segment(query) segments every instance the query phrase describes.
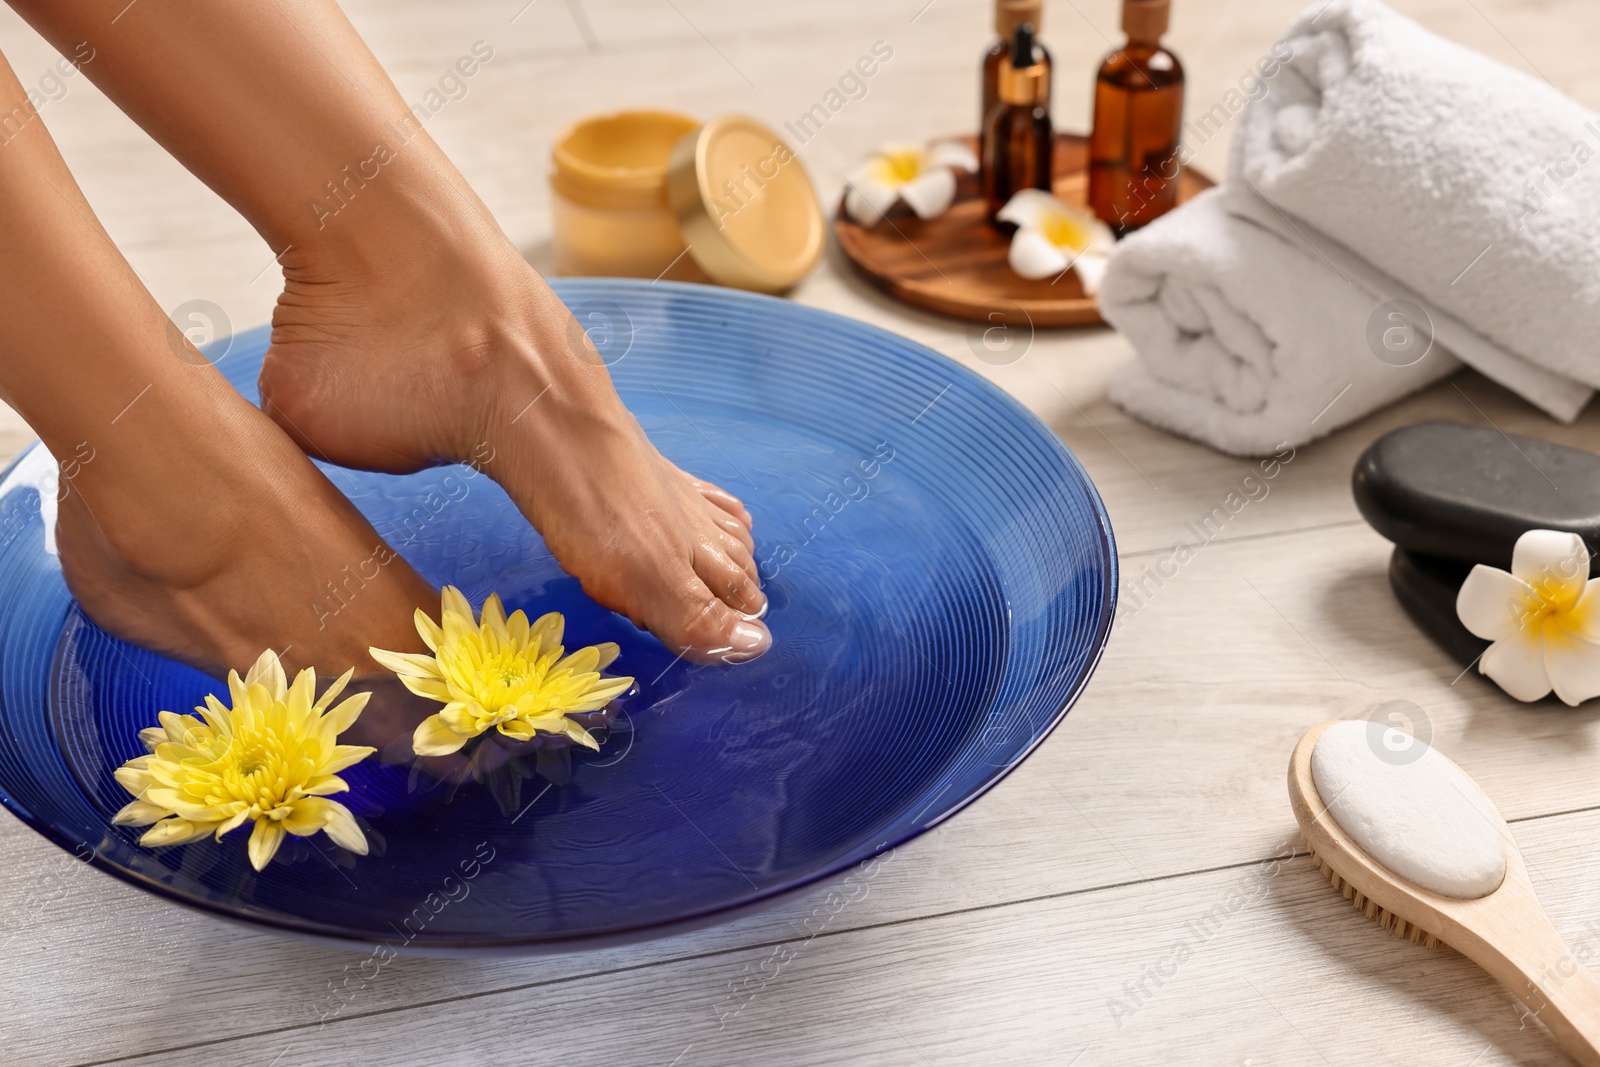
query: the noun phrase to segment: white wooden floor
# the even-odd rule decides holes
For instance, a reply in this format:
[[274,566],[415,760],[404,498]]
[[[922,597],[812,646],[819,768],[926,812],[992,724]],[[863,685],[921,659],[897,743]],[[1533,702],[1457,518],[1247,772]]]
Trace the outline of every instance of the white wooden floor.
[[[1511,997],[1456,954],[1396,942],[1332,891],[1296,849],[1283,778],[1291,746],[1306,727],[1402,697],[1424,708],[1435,742],[1478,779],[1510,820],[1550,912],[1573,944],[1600,952],[1600,708],[1522,707],[1454,665],[1408,623],[1386,588],[1387,545],[1360,522],[1347,489],[1352,460],[1379,432],[1428,417],[1478,421],[1600,450],[1600,411],[1562,429],[1480,378],[1465,374],[1309,448],[1118,631],[1091,686],[1063,726],[1000,787],[955,820],[898,852],[859,900],[809,940],[800,926],[815,899],[681,939],[569,958],[492,962],[401,959],[384,968],[338,1015],[324,1019],[331,989],[362,957],[278,939],[179,910],[82,866],[7,815],[0,819],[0,1061],[9,1064],[495,1064],[642,1065],[767,1064],[1437,1064],[1452,1067],[1567,1062]],[[582,113],[648,103],[700,115],[745,112],[777,125],[805,111],[880,38],[895,55],[801,153],[821,191],[836,196],[848,164],[876,143],[961,130],[975,122],[975,59],[987,40],[988,0],[819,0],[781,5],[740,0],[351,0],[350,14],[411,100],[480,39],[495,58],[429,125],[537,266],[549,262],[546,159],[554,132]],[[1130,579],[1239,483],[1248,466],[1131,422],[1105,400],[1105,382],[1131,351],[1108,330],[1042,333],[1018,362],[997,368],[973,359],[964,327],[899,307],[859,283],[833,253],[793,298],[886,326],[917,339],[1009,388],[1076,451],[1106,496]],[[102,219],[164,307],[210,299],[241,329],[267,320],[276,291],[270,252],[248,227],[79,78],[43,114]],[[1546,78],[1592,107],[1600,104],[1600,7],[1587,0],[1407,0],[1397,5],[1437,31]],[[1191,115],[1220,100],[1295,14],[1297,0],[1177,0],[1170,42],[1188,67]],[[1093,67],[1116,27],[1114,0],[1049,0],[1045,35],[1057,59],[1057,124],[1083,129]],[[0,18],[0,45],[28,84],[51,66],[49,49],[9,13]],[[5,412],[0,453],[13,454],[31,435]],[[1201,147],[1200,165],[1221,173],[1226,136]]]

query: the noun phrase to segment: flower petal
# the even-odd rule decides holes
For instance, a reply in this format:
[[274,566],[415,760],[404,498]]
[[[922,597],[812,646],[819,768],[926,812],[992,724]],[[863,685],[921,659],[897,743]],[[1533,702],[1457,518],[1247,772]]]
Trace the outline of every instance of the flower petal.
[[1538,700],[1549,694],[1552,688],[1545,665],[1542,644],[1536,630],[1530,629],[1517,631],[1493,643],[1479,661],[1479,671],[1494,681],[1513,698],[1527,702]]
[[424,678],[407,675],[398,675],[399,679],[402,685],[415,695],[448,703],[452,698],[449,685],[441,678]]
[[600,649],[595,646],[587,646],[567,655],[552,666],[550,672],[551,677],[564,672],[573,675],[591,673],[598,670],[600,655]]
[[419,635],[430,650],[436,651],[443,637],[443,630],[419,607],[414,614],[414,623]]
[[952,204],[956,190],[956,179],[953,171],[946,166],[929,171],[902,185],[899,190],[900,199],[904,200],[921,219],[928,219],[942,215]]
[[[372,694],[368,691],[354,694],[331,709],[323,717],[321,727],[325,735],[331,738],[343,733],[355,722],[367,705]],[[415,679],[401,679],[404,683]]]
[[1020,276],[1030,279],[1041,279],[1059,274],[1069,267],[1072,261],[1040,232],[1030,229],[1019,229],[1014,236],[1010,246],[1008,261],[1013,270]]
[[117,825],[149,825],[169,816],[171,812],[167,809],[144,800],[136,799],[127,804],[114,815],[112,822]]
[[303,727],[312,714],[315,701],[316,674],[313,668],[305,668],[297,674],[284,699],[291,714],[291,721],[298,727]]
[[329,685],[327,689],[314,701],[313,710],[319,714],[324,713],[327,709],[347,686],[354,674],[354,668],[351,668]]
[[1526,582],[1509,572],[1477,563],[1457,593],[1456,608],[1458,618],[1469,631],[1483,639],[1497,641],[1520,630],[1539,605],[1533,590]]
[[297,807],[314,806],[314,817],[320,820],[319,826],[337,846],[360,855],[367,855],[368,844],[363,832],[350,811],[340,803],[318,797],[311,797],[298,802]]
[[263,818],[257,820],[248,844],[248,853],[250,861],[255,870],[260,871],[271,861],[284,840],[285,831],[281,823]]
[[532,739],[536,731],[533,725],[522,719],[511,719],[497,724],[496,728],[499,733],[515,741],[527,741]]
[[134,766],[135,760],[114,771],[114,777],[128,792],[136,797],[144,797],[155,782],[154,775],[143,765]]
[[864,226],[874,226],[881,222],[888,211],[897,201],[900,195],[899,187],[881,181],[866,175],[858,175],[848,179],[845,207],[847,214],[856,222]]
[[940,141],[930,145],[925,154],[930,165],[956,168],[970,172],[977,172],[980,167],[979,161],[975,154],[962,143],[950,141]]
[[564,617],[558,612],[549,612],[542,616],[531,625],[530,632],[530,647],[537,647],[537,655],[543,655],[560,646],[564,635]]
[[997,214],[997,220],[1012,223],[1023,229],[1037,228],[1042,225],[1048,218],[1065,210],[1065,205],[1050,193],[1040,189],[1029,188],[1017,191]]
[[503,640],[507,638],[506,623],[506,614],[501,599],[497,593],[492,593],[485,601],[481,616],[481,626],[493,632]]
[[564,719],[563,724],[566,735],[575,742],[585,747],[595,750],[599,750],[600,746],[584,727],[570,719]]
[[266,688],[274,699],[282,699],[287,691],[287,677],[277,653],[270,648],[263,652],[244,677],[245,688],[259,684]]
[[630,677],[606,678],[597,683],[584,693],[582,698],[563,711],[582,711],[597,710],[624,693],[633,685],[634,679]]
[[376,752],[376,748],[368,746],[337,745],[316,769],[318,775],[333,775],[361,761]]
[[1549,530],[1529,530],[1519,537],[1514,548],[1511,573],[1530,585],[1539,596],[1563,609],[1570,608],[1582,593],[1589,574],[1589,554],[1582,538],[1578,534]]
[[309,780],[303,788],[304,796],[328,796],[349,791],[349,786],[344,780],[332,774],[326,774]]
[[475,617],[469,602],[459,588],[448,585],[443,588],[441,595],[442,615],[455,614],[462,616],[472,621]]
[[212,829],[211,825],[192,822],[178,817],[173,817],[155,824],[140,838],[140,844],[149,847],[160,847],[185,843],[208,835]]
[[381,665],[401,676],[424,677],[440,677],[437,661],[434,657],[423,654],[392,652],[375,648],[368,648],[369,655]]
[[1569,631],[1552,621],[1544,626],[1544,663],[1546,672],[1556,696],[1569,706],[1576,707],[1584,701],[1600,695],[1600,644]]
[[250,808],[242,808],[239,812],[216,826],[214,833],[215,837],[220,840],[224,836],[240,826],[250,818]]
[[613,642],[604,642],[592,647],[596,650],[598,657],[595,670],[603,670],[616,660],[621,651],[619,645]]
[[1561,625],[1567,632],[1591,641],[1600,642],[1600,578],[1591,578],[1585,585],[1584,591],[1571,611],[1563,617]]
[[436,714],[424,720],[417,728],[413,737],[413,751],[420,756],[432,756],[447,755],[458,751],[469,738],[452,730],[441,715]]
[[[228,682],[232,707],[240,708],[248,704],[248,691],[249,687],[239,676],[237,671],[229,671]],[[214,713],[217,709],[213,705],[213,701],[208,697],[207,701],[208,709]]]

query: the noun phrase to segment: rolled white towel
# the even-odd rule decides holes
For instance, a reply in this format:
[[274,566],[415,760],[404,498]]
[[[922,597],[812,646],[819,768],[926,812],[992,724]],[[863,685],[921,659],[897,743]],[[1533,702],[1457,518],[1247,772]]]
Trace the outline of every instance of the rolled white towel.
[[1460,364],[1440,346],[1405,367],[1379,359],[1366,338],[1375,310],[1395,293],[1376,293],[1339,271],[1306,239],[1286,236],[1249,218],[1260,206],[1233,189],[1212,189],[1120,242],[1111,258],[1098,300],[1104,318],[1130,340],[1141,358],[1111,382],[1111,399],[1145,421],[1236,455],[1262,455],[1315,439],[1456,370]]
[[1329,235],[1510,353],[1595,388],[1600,382],[1600,211],[1600,118],[1543,82],[1434,35],[1374,0],[1317,0],[1294,21],[1284,38],[1293,54],[1266,96],[1247,107],[1232,145],[1230,179],[1250,185],[1277,208]]

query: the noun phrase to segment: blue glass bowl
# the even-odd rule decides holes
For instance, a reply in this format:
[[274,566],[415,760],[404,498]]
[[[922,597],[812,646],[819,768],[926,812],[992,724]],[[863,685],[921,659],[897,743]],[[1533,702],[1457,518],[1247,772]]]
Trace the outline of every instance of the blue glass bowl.
[[[79,612],[63,583],[49,532],[57,469],[37,443],[0,479],[0,803],[62,847],[133,885],[214,914],[312,938],[444,953],[556,951],[648,939],[719,921],[840,872],[941,822],[981,795],[1045,737],[1079,694],[1102,652],[1114,611],[1117,560],[1107,514],[1084,470],[1050,432],[1006,394],[933,351],[860,322],[774,299],[700,286],[578,279],[555,284],[596,343],[627,403],[666,457],[742,496],[752,513],[775,647],[762,660],[736,667],[695,667],[585,597],[498,487],[464,466],[398,477],[325,468],[397,550],[431,582],[459,585],[475,603],[497,590],[510,608],[566,613],[570,646],[614,639],[623,647],[617,669],[641,680],[601,752],[576,754],[565,785],[533,775],[508,796],[503,783],[444,788],[400,765],[369,760],[348,772],[350,805],[369,830],[372,854],[356,858],[319,836],[289,842],[263,874],[248,866],[244,830],[224,839],[153,851],[109,819],[128,800],[111,771],[143,751],[136,734],[164,709],[187,711],[220,686],[209,676],[108,636]],[[269,333],[261,328],[213,344],[207,355],[250,398]]]

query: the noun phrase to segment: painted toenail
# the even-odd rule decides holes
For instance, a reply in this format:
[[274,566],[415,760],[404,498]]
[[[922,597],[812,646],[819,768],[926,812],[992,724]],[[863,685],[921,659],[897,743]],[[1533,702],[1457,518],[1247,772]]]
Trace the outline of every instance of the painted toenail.
[[723,658],[728,662],[738,662],[758,656],[770,648],[771,640],[770,632],[758,622],[750,621],[741,621],[733,629],[729,636],[728,650]]

